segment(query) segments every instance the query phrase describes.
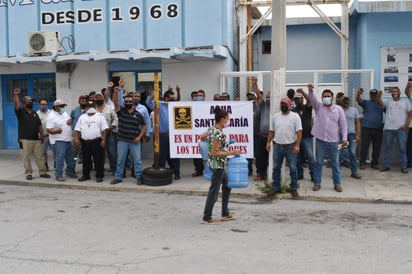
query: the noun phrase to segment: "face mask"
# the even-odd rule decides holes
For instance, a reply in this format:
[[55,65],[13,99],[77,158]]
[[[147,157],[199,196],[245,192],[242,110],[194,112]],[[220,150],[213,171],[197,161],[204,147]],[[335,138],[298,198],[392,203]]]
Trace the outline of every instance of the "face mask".
[[100,106],[103,105],[104,101],[105,100],[99,99],[94,101],[96,102],[95,103]]
[[27,103],[26,106],[27,108],[32,109],[33,107],[33,103],[31,102],[32,103]]
[[342,107],[346,108],[349,107],[349,103],[342,103]]
[[139,102],[137,101],[135,101],[133,102],[134,106],[138,106],[139,104]]
[[65,112],[65,108],[61,108],[59,112],[61,114],[63,114]]
[[397,94],[392,94],[392,98],[396,100],[400,98],[400,94],[399,93]]
[[126,109],[129,109],[133,108],[134,104],[132,103],[128,103],[126,104],[125,105]]
[[44,112],[49,108],[46,106],[41,106],[40,109],[40,110]]
[[324,97],[323,99],[322,97],[323,104],[326,105],[330,105],[332,101],[332,98],[330,97]]
[[282,103],[281,107],[280,107],[282,112],[285,113],[289,111],[289,109],[287,105],[283,105]]
[[82,103],[81,105],[80,103],[80,108],[83,109],[87,107],[88,105],[88,103]]
[[197,101],[204,101],[204,97],[197,97]]

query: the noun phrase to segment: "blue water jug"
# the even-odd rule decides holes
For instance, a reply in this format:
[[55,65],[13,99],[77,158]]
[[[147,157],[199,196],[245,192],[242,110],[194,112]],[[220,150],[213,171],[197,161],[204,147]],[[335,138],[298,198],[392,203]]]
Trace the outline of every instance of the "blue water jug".
[[233,188],[247,188],[248,186],[248,182],[249,178],[248,173],[248,162],[246,158],[240,156],[236,156],[228,160],[228,187]]
[[204,168],[203,175],[204,179],[208,180],[206,181],[211,181],[212,173],[212,172],[209,166],[208,165],[207,161],[204,161]]
[[201,156],[204,161],[207,161],[208,159],[208,148],[209,144],[207,140],[201,140],[198,145],[199,145],[199,148]]

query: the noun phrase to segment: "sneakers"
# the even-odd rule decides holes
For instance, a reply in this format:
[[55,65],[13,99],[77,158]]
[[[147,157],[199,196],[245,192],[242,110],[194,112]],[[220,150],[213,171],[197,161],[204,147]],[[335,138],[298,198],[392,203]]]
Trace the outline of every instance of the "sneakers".
[[55,179],[55,180],[60,182],[64,182],[66,180],[61,176],[57,176]]
[[109,183],[113,185],[116,184],[120,183],[123,181],[120,179],[115,179],[115,178]]
[[313,191],[317,191],[320,190],[321,186],[317,184],[315,184],[312,189]]
[[137,181],[137,185],[143,185],[144,183],[144,182],[142,178],[138,178]]
[[299,198],[299,195],[297,190],[291,190],[291,195],[293,199],[295,199]]
[[353,178],[357,179],[361,179],[362,178],[360,174],[356,172],[355,173],[351,173],[351,175],[349,175]]
[[380,170],[381,172],[385,172],[390,170],[390,168],[388,167],[381,167]]
[[359,168],[361,169],[359,170],[365,170],[366,169],[366,165],[364,164],[360,164]]
[[174,180],[180,180],[180,175],[174,175]]
[[408,172],[408,169],[406,168],[401,168],[401,172],[405,174],[409,173]]
[[342,188],[340,185],[335,185],[334,188],[335,191],[338,192],[342,192],[343,189]]
[[104,180],[103,179],[102,177],[96,177],[96,183],[100,183]]
[[29,174],[26,176],[26,180],[32,180],[33,178],[31,174]]

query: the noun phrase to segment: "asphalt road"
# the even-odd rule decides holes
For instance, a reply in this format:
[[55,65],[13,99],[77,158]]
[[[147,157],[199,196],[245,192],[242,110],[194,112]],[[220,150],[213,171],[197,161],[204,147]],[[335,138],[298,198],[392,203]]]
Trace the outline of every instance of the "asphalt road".
[[[412,273],[412,205],[380,204],[333,203],[287,200],[262,201],[235,197],[229,206],[239,219],[217,225],[200,225],[205,197],[170,194],[136,193],[9,186],[3,185],[0,189],[0,273],[202,273]],[[220,215],[220,199],[215,207],[215,218]]]

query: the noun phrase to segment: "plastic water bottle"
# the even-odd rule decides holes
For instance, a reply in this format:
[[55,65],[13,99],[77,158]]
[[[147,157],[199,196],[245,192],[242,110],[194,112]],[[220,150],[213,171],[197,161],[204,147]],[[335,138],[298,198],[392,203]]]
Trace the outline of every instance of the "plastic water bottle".
[[208,180],[206,181],[211,181],[212,176],[212,172],[208,165],[208,162],[206,161],[204,161],[204,168],[203,175],[204,179]]
[[207,140],[201,140],[199,143],[199,147],[200,153],[202,157],[203,160],[206,161],[208,160],[208,148],[209,144]]
[[246,158],[240,156],[236,156],[228,160],[228,187],[233,188],[247,188],[248,186],[248,182],[249,178],[248,173],[248,162]]

